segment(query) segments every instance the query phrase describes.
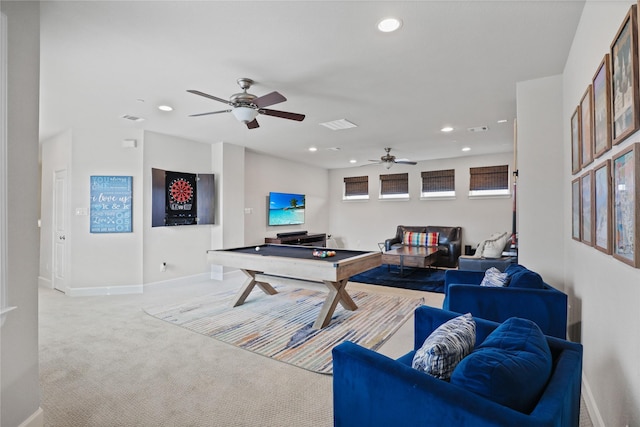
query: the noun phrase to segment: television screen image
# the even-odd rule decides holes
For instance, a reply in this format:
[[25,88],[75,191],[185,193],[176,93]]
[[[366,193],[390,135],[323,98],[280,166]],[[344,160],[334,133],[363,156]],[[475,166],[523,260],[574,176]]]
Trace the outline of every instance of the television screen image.
[[285,193],[270,192],[269,197],[268,225],[272,226],[279,225],[290,225],[303,224],[305,219],[305,195],[301,194]]

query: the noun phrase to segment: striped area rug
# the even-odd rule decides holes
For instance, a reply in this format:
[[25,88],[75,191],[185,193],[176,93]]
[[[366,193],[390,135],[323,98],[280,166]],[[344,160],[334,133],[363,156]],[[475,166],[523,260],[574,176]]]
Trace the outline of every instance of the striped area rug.
[[411,298],[372,293],[361,291],[349,293],[358,307],[357,311],[349,311],[338,305],[330,324],[321,330],[311,328],[326,297],[326,292],[282,285],[276,287],[278,294],[270,296],[259,290],[252,292],[243,305],[233,308],[230,303],[235,297],[235,292],[211,294],[179,304],[168,306],[145,308],[145,312],[157,318],[193,331],[259,354],[309,370],[325,374],[332,374],[332,348],[347,340],[374,350],[378,349],[411,315],[416,307],[425,301],[421,298]]

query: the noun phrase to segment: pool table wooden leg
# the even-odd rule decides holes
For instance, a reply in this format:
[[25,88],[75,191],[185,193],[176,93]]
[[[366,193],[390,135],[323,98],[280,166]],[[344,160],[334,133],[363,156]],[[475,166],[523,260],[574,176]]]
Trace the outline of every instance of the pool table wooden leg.
[[260,282],[255,280],[255,275],[261,272],[250,270],[246,270],[242,269],[241,271],[247,276],[246,280],[239,291],[235,300],[233,303],[233,307],[235,307],[243,304],[248,296],[256,285],[264,292],[269,295],[273,295],[278,293],[271,285],[265,282]]
[[322,282],[330,289],[328,294],[313,327],[316,329],[321,329],[329,324],[338,302],[346,309],[352,311],[357,309],[358,307],[348,294],[345,289],[348,279],[344,279],[338,282],[324,281]]

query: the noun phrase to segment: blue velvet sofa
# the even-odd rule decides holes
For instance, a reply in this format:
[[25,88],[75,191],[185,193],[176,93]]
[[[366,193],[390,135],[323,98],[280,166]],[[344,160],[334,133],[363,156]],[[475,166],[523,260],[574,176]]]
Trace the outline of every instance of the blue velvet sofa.
[[[412,360],[416,351],[437,327],[460,314],[421,305],[415,312],[414,350],[396,360],[349,342],[336,346],[333,351],[333,390],[334,426],[341,427],[364,426],[370,427],[407,426],[452,426],[558,427],[565,426],[578,427],[579,421],[582,363],[582,345],[540,334],[550,350],[550,375],[537,399],[531,402],[531,410],[526,413],[507,407],[456,384],[448,382],[412,368]],[[476,349],[501,324],[476,318]],[[518,393],[520,390],[504,390],[508,393]]]
[[[470,313],[474,316],[497,322],[502,322],[511,317],[519,317],[532,320],[538,325],[544,334],[560,338],[566,338],[567,322],[567,295],[545,283],[539,275],[517,264],[508,267],[504,272],[511,275],[511,279],[506,287],[496,287],[480,286],[485,274],[481,271],[449,270],[445,271],[444,286],[445,297],[442,309],[460,313]],[[524,274],[512,274],[524,271]]]

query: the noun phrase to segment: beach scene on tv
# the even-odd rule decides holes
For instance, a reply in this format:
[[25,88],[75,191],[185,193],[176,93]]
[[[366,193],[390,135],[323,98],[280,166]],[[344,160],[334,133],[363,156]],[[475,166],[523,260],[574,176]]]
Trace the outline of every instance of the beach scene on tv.
[[305,197],[303,194],[281,193],[271,192],[269,195],[269,225],[288,225],[303,224],[304,222],[305,206]]

